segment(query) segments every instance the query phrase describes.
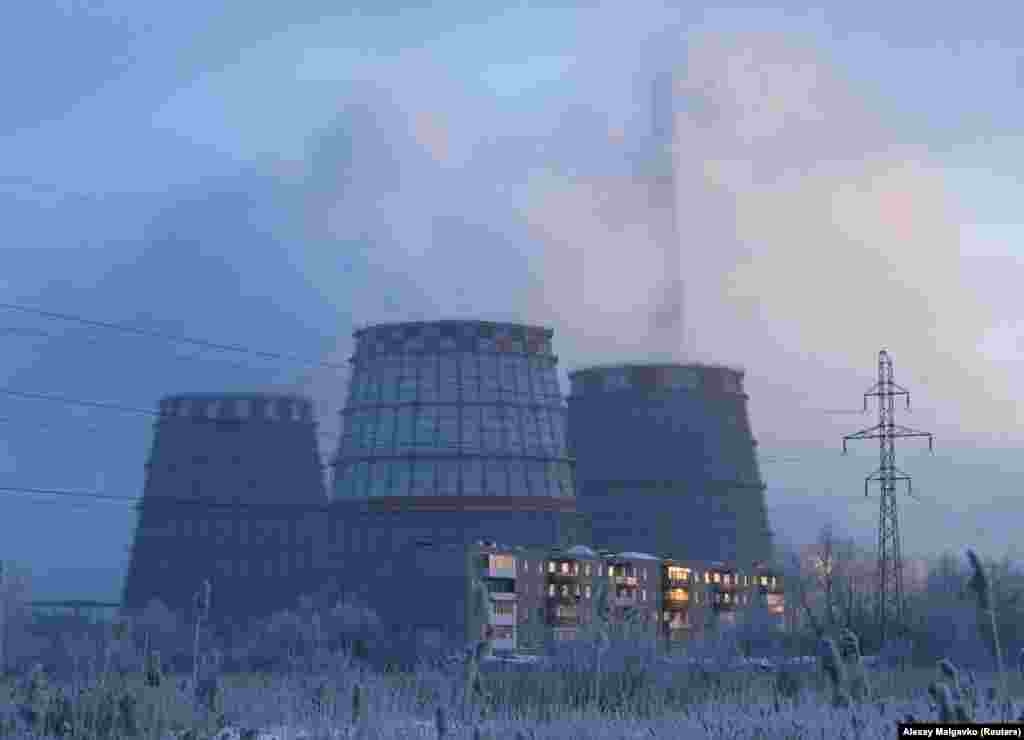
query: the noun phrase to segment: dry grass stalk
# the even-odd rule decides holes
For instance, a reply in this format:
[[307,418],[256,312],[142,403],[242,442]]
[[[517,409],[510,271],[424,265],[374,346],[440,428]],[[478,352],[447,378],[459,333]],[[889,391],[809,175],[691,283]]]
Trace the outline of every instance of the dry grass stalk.
[[995,600],[991,591],[991,585],[984,567],[976,553],[968,548],[967,555],[973,574],[968,584],[971,589],[975,593],[979,615],[979,632],[991,651],[996,664],[1001,699],[1003,704],[1007,704],[1009,700],[995,609]]

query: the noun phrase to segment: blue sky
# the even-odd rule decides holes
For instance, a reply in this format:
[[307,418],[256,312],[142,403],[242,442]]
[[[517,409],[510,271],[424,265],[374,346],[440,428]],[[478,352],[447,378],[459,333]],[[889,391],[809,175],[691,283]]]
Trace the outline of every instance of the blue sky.
[[[873,447],[837,458],[841,435],[872,424],[871,418],[824,412],[858,407],[883,344],[895,356],[897,379],[912,389],[916,408],[908,423],[938,434],[934,458],[903,447],[924,504],[903,500],[905,550],[922,553],[983,542],[1000,554],[1016,540],[1008,521],[1020,517],[1019,378],[1022,119],[1021,11],[1012,4],[843,3],[810,12],[797,7],[673,8],[652,3],[546,7],[450,3],[439,9],[300,3],[52,3],[41,0],[10,10],[0,60],[11,85],[0,118],[1,300],[313,357],[344,359],[355,324],[414,318],[477,316],[551,324],[564,367],[664,355],[647,322],[665,257],[636,171],[650,151],[647,91],[653,74],[670,68],[678,79],[676,152],[686,339],[668,354],[744,364],[775,530],[785,539],[808,542],[828,519],[869,546],[873,541],[878,499],[864,499],[861,480],[875,464]],[[332,430],[345,379],[244,357],[186,360],[184,348],[0,312],[1,370],[5,387],[149,407],[165,393],[242,387],[300,389],[315,396]],[[147,420],[9,398],[1,400],[0,484],[139,494],[149,441]],[[44,594],[115,596],[133,521],[123,504],[69,506],[4,495],[0,531],[7,557],[33,565]],[[34,326],[53,336],[25,336]]]

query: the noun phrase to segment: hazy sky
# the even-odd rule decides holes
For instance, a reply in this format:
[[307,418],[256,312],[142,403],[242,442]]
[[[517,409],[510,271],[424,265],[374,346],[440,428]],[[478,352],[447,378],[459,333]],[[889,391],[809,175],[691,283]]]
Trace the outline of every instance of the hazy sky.
[[[1020,343],[1023,164],[1021,15],[1013,4],[837,3],[833,9],[666,7],[645,2],[539,8],[450,3],[442,10],[367,7],[339,12],[337,3],[37,2],[8,9],[0,52],[6,95],[0,114],[0,300],[313,358],[344,361],[354,326],[384,321],[468,316],[550,324],[564,371],[587,363],[674,357],[744,365],[774,530],[786,541],[809,542],[826,520],[870,546],[875,540],[877,497],[864,498],[862,481],[877,462],[877,446],[860,442],[848,459],[838,455],[842,435],[874,424],[874,416],[851,414],[874,379],[878,349],[890,349],[898,381],[912,390],[914,412],[897,420],[936,433],[935,457],[917,440],[898,446],[898,463],[914,476],[921,502],[900,498],[905,551],[916,554],[972,544],[1000,555],[1012,547],[1021,518]],[[0,382],[3,388],[144,407],[175,391],[286,388],[314,394],[332,433],[345,388],[345,376],[260,359],[171,345],[0,310]],[[0,485],[139,495],[150,438],[150,418],[0,395]],[[134,520],[127,505],[0,493],[0,556],[31,564],[42,596],[116,597]],[[664,240],[643,179],[657,166],[650,141],[651,80],[667,70],[675,74],[677,251],[685,288],[682,339],[670,347],[648,329],[666,267]]]

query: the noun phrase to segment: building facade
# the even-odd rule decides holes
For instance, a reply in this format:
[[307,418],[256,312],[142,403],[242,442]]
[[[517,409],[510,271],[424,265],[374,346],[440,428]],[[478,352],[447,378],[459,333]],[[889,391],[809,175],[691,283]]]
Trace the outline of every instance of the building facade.
[[765,486],[761,480],[743,387],[743,372],[729,368],[699,365],[621,365],[584,369],[570,374],[572,387],[569,399],[569,449],[576,462],[577,505],[590,519],[594,545],[614,550],[636,547],[674,559],[734,562],[748,568],[755,562],[772,560],[772,547],[765,505]]

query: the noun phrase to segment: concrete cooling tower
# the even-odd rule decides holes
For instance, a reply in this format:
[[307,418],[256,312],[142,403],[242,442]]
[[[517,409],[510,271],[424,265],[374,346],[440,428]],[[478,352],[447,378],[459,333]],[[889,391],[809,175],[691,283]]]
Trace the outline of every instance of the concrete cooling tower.
[[122,601],[127,609],[143,608],[154,597],[176,610],[188,609],[203,578],[210,578],[214,587],[213,611],[223,617],[249,617],[294,604],[299,592],[309,592],[314,578],[310,570],[314,544],[302,531],[303,523],[319,511],[319,518],[325,522],[327,502],[311,400],[297,396],[257,394],[192,394],[167,397],[161,401]]
[[624,365],[584,369],[570,374],[569,421],[569,448],[576,461],[578,507],[590,517],[595,546],[617,550],[638,550],[680,560],[726,561],[746,567],[756,561],[770,559],[772,546],[766,518],[764,487],[760,477],[743,388],[743,372],[723,367],[695,365]]
[[518,544],[574,543],[586,535],[575,505],[572,465],[565,448],[566,409],[559,389],[550,330],[529,326],[471,321],[438,321],[374,326],[357,332],[350,389],[344,415],[344,433],[334,465],[332,513],[332,561],[359,565],[363,590],[393,574],[387,554],[422,542],[469,543],[482,539]]

